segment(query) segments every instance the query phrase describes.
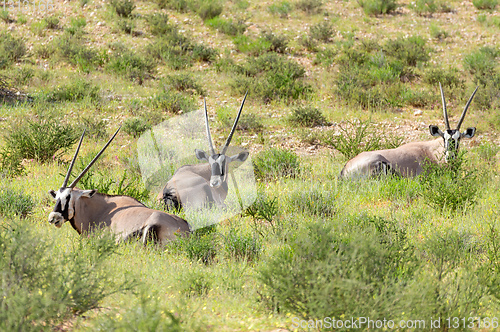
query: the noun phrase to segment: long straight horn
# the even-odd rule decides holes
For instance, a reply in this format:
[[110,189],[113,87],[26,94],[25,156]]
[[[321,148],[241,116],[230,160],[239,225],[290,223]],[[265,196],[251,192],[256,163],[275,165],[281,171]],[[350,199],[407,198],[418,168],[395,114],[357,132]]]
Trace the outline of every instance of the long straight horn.
[[86,131],[86,129],[85,128],[81,136],[78,146],[76,150],[73,158],[68,169],[66,176],[62,185],[61,188],[66,188],[66,186],[72,171],[72,169],[76,160],[78,154]]
[[78,182],[85,174],[95,162],[102,154],[112,141],[118,133],[121,128],[121,125],[114,134],[106,144],[101,150],[87,166],[69,186],[70,188],[74,188]]
[[248,92],[248,90],[245,95],[234,123],[230,133],[223,148],[221,152],[221,154],[225,154],[226,151],[231,141],[238,122],[244,105]]
[[204,104],[205,116],[205,120],[207,135],[208,140],[210,149],[210,154],[213,155],[215,154],[215,149],[214,151],[213,143],[210,131],[208,116],[208,113],[206,104],[206,100],[204,97]]
[[445,99],[441,84],[440,82],[439,85],[441,94],[443,109],[444,114],[444,118],[446,129],[446,130],[450,130],[450,128],[447,111]]
[[463,112],[457,126],[457,130],[459,130],[462,123],[465,117],[467,111],[469,107],[471,102],[474,97],[479,86],[476,88],[471,96],[468,101],[464,108]]

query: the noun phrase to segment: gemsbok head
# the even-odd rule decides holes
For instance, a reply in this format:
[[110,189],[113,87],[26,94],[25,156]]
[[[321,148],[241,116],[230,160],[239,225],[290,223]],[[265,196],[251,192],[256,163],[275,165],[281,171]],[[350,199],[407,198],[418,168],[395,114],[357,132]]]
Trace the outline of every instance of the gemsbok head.
[[79,234],[91,232],[97,228],[108,227],[116,234],[118,240],[124,240],[134,237],[141,237],[144,243],[149,241],[162,242],[173,240],[179,235],[187,235],[190,230],[188,223],[179,217],[145,207],[142,203],[131,197],[122,195],[109,195],[98,193],[96,189],[88,190],[83,190],[76,188],[78,182],[103,153],[118,133],[120,127],[101,150],[69,186],[67,185],[86,131],[82,135],[60,190],[55,191],[50,189],[49,193],[56,201],[53,211],[49,215],[49,222],[59,228],[66,222],[70,222],[72,226]]
[[247,95],[246,93],[234,122],[234,123],[225,143],[222,147],[219,152],[215,150],[211,136],[206,101],[204,101],[205,120],[205,124],[209,148],[209,153],[199,149],[195,149],[195,155],[198,160],[206,161],[207,163],[192,165],[186,165],[179,168],[167,183],[162,192],[158,195],[158,199],[163,201],[168,207],[179,208],[186,205],[193,207],[202,207],[214,203],[218,206],[223,206],[228,192],[227,178],[230,164],[235,161],[243,162],[248,158],[249,154],[246,150],[231,156],[226,154],[239,120]]
[[449,122],[445,98],[442,88],[440,83],[440,89],[444,115],[445,131],[441,131],[437,125],[429,125],[430,134],[435,137],[441,137],[435,140],[422,142],[413,142],[405,144],[397,148],[363,152],[358,155],[347,162],[340,174],[340,179],[369,177],[384,174],[396,174],[405,177],[410,177],[419,175],[423,170],[422,166],[425,162],[438,163],[449,160],[455,157],[458,151],[461,138],[471,138],[475,135],[476,127],[467,128],[464,132],[460,132],[460,128],[465,118],[468,109],[478,88],[475,89],[465,106],[461,116],[455,129],[451,129]]

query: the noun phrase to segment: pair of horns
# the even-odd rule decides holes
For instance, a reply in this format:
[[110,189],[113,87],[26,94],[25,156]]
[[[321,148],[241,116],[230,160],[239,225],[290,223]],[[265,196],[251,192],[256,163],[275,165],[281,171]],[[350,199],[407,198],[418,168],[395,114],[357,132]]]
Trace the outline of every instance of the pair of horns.
[[[233,125],[230,133],[221,151],[221,154],[224,155],[231,141],[242,111],[248,92],[249,91],[247,91],[242,102],[238,113]],[[209,143],[210,151],[211,155],[215,155],[215,151],[213,146],[213,142],[211,136],[209,124],[207,108],[206,104],[206,100],[204,98],[205,120],[206,128],[207,132],[207,136]]]
[[[451,129],[449,123],[446,105],[445,99],[441,83],[439,83],[439,85],[441,93],[442,102],[443,106],[444,118],[446,129],[446,130],[450,130]],[[476,88],[466,104],[459,121],[456,130],[459,130],[461,126],[471,102],[475,95],[478,88],[477,86]]]
[[[78,182],[86,173],[102,154],[116,136],[121,128],[121,125],[114,134],[101,150],[94,158],[86,167],[68,187],[69,188],[74,188]],[[71,174],[72,170],[80,149],[86,130],[84,130],[82,134],[77,148],[74,155],[63,183],[61,188],[67,188],[67,183]]]

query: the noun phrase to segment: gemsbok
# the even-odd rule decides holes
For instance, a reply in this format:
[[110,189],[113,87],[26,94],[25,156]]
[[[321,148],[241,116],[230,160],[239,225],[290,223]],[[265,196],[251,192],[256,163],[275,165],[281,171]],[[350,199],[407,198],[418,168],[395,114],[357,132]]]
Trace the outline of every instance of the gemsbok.
[[411,177],[419,175],[422,171],[425,162],[438,163],[449,160],[454,158],[458,151],[461,138],[472,138],[477,128],[473,127],[468,128],[461,134],[460,129],[463,122],[471,102],[478,88],[475,89],[467,103],[458,122],[456,129],[451,129],[449,123],[444,94],[440,83],[441,98],[442,102],[446,129],[443,133],[436,125],[430,125],[429,129],[432,136],[441,138],[435,140],[422,142],[413,142],[405,144],[397,148],[363,152],[358,155],[347,162],[340,174],[340,179],[371,177],[383,174],[393,174],[405,177]]
[[83,133],[62,185],[58,191],[50,190],[49,194],[57,201],[53,210],[49,215],[49,222],[59,228],[68,221],[79,234],[89,233],[98,228],[109,227],[117,236],[117,240],[121,241],[140,236],[143,242],[153,241],[162,243],[176,239],[177,235],[188,235],[190,231],[188,223],[180,217],[148,208],[132,197],[121,195],[116,196],[99,193],[95,190],[81,190],[74,187],[101,155],[118,133],[120,127],[102,149],[68,187],[67,184],[84,137],[85,131]]
[[206,132],[210,150],[208,154],[202,150],[195,149],[195,155],[198,160],[207,161],[206,163],[191,165],[185,165],[177,169],[158,196],[158,200],[163,201],[168,208],[178,209],[182,207],[201,208],[214,204],[219,207],[224,206],[224,202],[228,194],[228,187],[227,178],[229,171],[229,164],[235,161],[243,162],[248,158],[249,153],[244,151],[232,156],[225,155],[226,153],[238,123],[247,95],[247,93],[244,98],[227,140],[219,153],[215,151],[210,131],[206,101],[204,101],[205,120]]

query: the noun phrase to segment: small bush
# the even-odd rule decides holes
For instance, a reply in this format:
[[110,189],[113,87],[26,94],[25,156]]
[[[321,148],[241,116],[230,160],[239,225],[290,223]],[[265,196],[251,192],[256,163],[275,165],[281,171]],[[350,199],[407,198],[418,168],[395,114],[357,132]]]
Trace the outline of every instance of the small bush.
[[179,114],[179,112],[189,112],[195,109],[196,107],[195,103],[193,98],[189,96],[185,96],[184,94],[172,91],[168,89],[162,89],[158,95],[154,97],[151,101],[154,108],[160,110],[164,112],[175,114]]
[[295,2],[295,7],[298,9],[310,14],[316,13],[320,11],[323,5],[323,1],[321,0],[297,0],[299,1]]
[[298,174],[300,165],[298,157],[294,152],[285,149],[277,148],[270,148],[259,153],[256,157],[252,159],[254,166],[256,177],[263,180],[274,180],[285,177],[293,177]]
[[402,37],[398,38],[394,40],[389,40],[385,45],[384,49],[387,55],[391,56],[401,61],[409,66],[416,66],[420,62],[427,62],[430,58],[429,53],[430,49],[426,47],[426,40],[419,36],[411,36],[406,38]]
[[176,28],[169,24],[168,15],[163,13],[157,13],[147,17],[147,19],[152,34],[156,36],[167,35],[173,33],[176,29]]
[[119,30],[127,34],[132,34],[133,31],[135,27],[135,22],[133,19],[129,18],[121,18],[116,21],[116,24]]
[[412,3],[410,7],[419,15],[431,15],[437,11],[438,7],[435,1],[433,0],[417,0],[413,3]]
[[328,122],[319,109],[314,107],[308,106],[300,106],[302,107],[297,107],[293,109],[291,114],[288,119],[291,124],[300,126],[309,127],[322,126],[328,124]]
[[38,36],[43,36],[45,35],[45,31],[47,27],[47,23],[43,20],[42,21],[34,22],[32,23],[30,28],[33,33]]
[[59,27],[59,18],[58,18],[55,16],[50,16],[43,19],[46,23],[47,30],[48,29],[58,29]]
[[26,53],[26,47],[24,41],[20,38],[13,37],[11,33],[7,32],[0,32],[0,69],[5,68],[15,62],[19,61]]
[[110,5],[117,15],[124,18],[129,18],[132,16],[132,12],[136,7],[134,0],[110,0]]
[[208,1],[201,1],[197,3],[196,8],[197,6],[196,11],[197,13],[203,21],[209,20],[220,15],[222,13],[223,9],[223,5],[220,1],[216,0],[210,0]]
[[2,10],[4,9],[0,10],[0,20],[4,21],[7,24],[11,23],[14,21],[10,18],[9,11],[7,10]]
[[283,1],[269,5],[268,10],[271,14],[275,15],[279,15],[281,18],[285,18],[289,15],[293,8],[292,4],[290,2],[286,1]]
[[498,49],[486,46],[478,49],[468,54],[464,58],[464,65],[465,69],[469,71],[469,73],[473,75],[476,81],[481,84],[486,85],[491,79],[494,75],[497,65],[497,59],[500,55],[500,51]]
[[442,40],[448,37],[449,36],[448,32],[440,28],[440,27],[433,23],[432,22],[429,28],[431,37],[435,39]]
[[310,186],[309,188],[300,188],[299,190],[295,190],[290,193],[286,199],[286,203],[292,211],[296,211],[305,215],[313,215],[321,217],[331,217],[336,214],[337,209],[335,205],[336,196],[330,191],[326,191],[322,188],[318,188],[314,186]]
[[33,68],[27,67],[20,67],[15,70],[13,77],[16,86],[20,86],[27,85],[31,80],[34,76],[35,72]]
[[126,133],[135,138],[139,137],[141,134],[147,130],[151,129],[152,125],[148,123],[148,121],[141,117],[136,117],[134,118],[126,119],[123,124],[123,128],[122,130]]
[[65,31],[66,32],[70,35],[79,37],[84,34],[83,28],[87,25],[85,18],[82,17],[78,18],[73,18],[73,16],[70,20],[70,27],[66,28]]
[[478,9],[483,10],[494,10],[498,3],[498,0],[473,0],[472,2],[474,6]]
[[225,19],[218,16],[211,19],[205,21],[205,24],[219,31],[220,32],[230,36],[234,36],[242,34],[246,31],[246,24],[242,21],[236,21],[236,22],[231,19]]
[[175,10],[182,13],[187,11],[189,7],[188,4],[189,4],[187,0],[154,0],[154,1],[158,6],[161,9],[170,9]]
[[195,270],[190,270],[187,274],[183,276],[182,281],[183,286],[182,293],[183,293],[190,297],[195,296],[203,296],[207,295],[212,288],[212,283],[205,271]]
[[214,261],[218,251],[218,240],[217,235],[213,226],[203,228],[199,229],[192,233],[190,237],[179,239],[179,246],[185,253],[190,260],[197,262],[201,262],[206,264],[210,264]]
[[324,42],[330,42],[335,32],[333,26],[333,24],[329,21],[323,21],[321,22],[311,26],[309,30],[309,36],[314,39]]
[[239,233],[232,228],[227,235],[223,236],[223,243],[224,249],[229,256],[238,259],[244,259],[250,261],[256,260],[259,256],[262,249],[262,245],[258,238],[256,234],[252,235],[244,234],[240,231]]
[[90,137],[94,139],[103,139],[107,137],[106,126],[106,122],[101,118],[97,117],[94,115],[87,116],[80,116],[79,119],[81,125],[80,127],[83,132],[84,128],[86,131],[86,137]]
[[363,8],[365,14],[369,15],[373,15],[388,14],[394,11],[398,6],[395,0],[358,0],[359,5]]
[[53,91],[49,92],[47,98],[48,100],[53,102],[68,101],[72,101],[89,100],[94,102],[100,100],[100,87],[87,80],[80,78],[76,78],[69,83],[65,85],[56,87]]
[[277,197],[270,198],[262,196],[266,195],[259,195],[256,201],[246,209],[244,214],[251,217],[255,219],[264,220],[268,221],[274,228],[274,217],[279,213],[278,206],[278,201]]
[[203,88],[197,81],[192,74],[188,73],[181,73],[173,75],[169,75],[165,78],[164,85],[165,89],[168,88],[172,88],[178,91],[184,92],[188,92],[192,94],[197,94],[203,96],[204,92]]
[[110,59],[106,66],[107,70],[116,74],[123,75],[129,79],[141,85],[145,80],[151,77],[156,67],[155,63],[146,57],[130,51],[120,44],[113,45],[114,51],[110,58]]
[[263,122],[261,117],[255,114],[251,113],[248,113],[241,115],[237,126],[238,130],[249,131],[257,132],[262,131],[264,127]]
[[36,56],[42,59],[49,59],[56,51],[51,45],[45,44],[37,44],[33,46],[33,51]]
[[86,47],[82,38],[78,35],[73,35],[66,33],[60,37],[52,42],[53,46],[57,51],[56,51],[59,56],[70,63],[77,66],[84,71],[88,72],[90,68],[92,68],[98,64],[99,60],[98,53],[93,49]]
[[463,87],[464,83],[464,79],[461,79],[459,71],[455,68],[450,68],[446,69],[442,68],[431,68],[425,72],[424,71],[423,80],[424,82],[432,86],[438,86],[440,82],[443,87],[447,87],[452,89],[455,88],[459,88]]
[[11,153],[18,158],[23,159],[34,159],[40,162],[46,162],[58,157],[61,155],[75,143],[78,138],[71,126],[62,124],[62,119],[53,117],[46,117],[33,121],[28,119],[21,122],[14,126],[8,131],[4,135],[5,146],[3,151]]
[[0,215],[9,218],[15,216],[25,217],[32,211],[35,206],[35,202],[30,196],[20,192],[8,188],[0,189]]
[[421,194],[426,204],[438,210],[464,211],[475,204],[479,198],[480,190],[480,175],[478,171],[467,167],[463,151],[455,158],[442,165],[427,163],[424,167],[424,174],[421,178],[421,186],[422,190]]

